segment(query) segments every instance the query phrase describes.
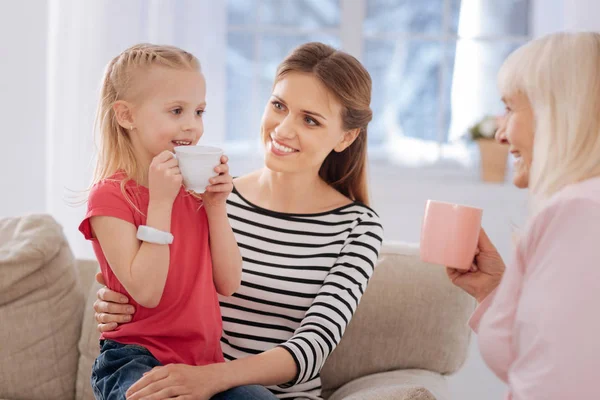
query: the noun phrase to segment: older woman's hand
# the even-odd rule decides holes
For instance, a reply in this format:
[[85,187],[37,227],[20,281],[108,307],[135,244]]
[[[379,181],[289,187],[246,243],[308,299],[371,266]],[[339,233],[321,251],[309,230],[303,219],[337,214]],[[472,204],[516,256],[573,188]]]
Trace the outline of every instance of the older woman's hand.
[[[95,318],[98,323],[98,331],[103,332],[112,331],[120,324],[130,322],[135,311],[134,307],[128,304],[128,298],[120,293],[111,290],[105,287],[98,290],[97,295],[98,299],[94,302]],[[100,284],[105,285],[105,282],[101,273],[97,273],[96,279]]]
[[478,303],[482,302],[499,284],[505,269],[505,265],[500,255],[482,228],[480,234],[478,242],[478,248],[471,269],[465,272],[451,268],[447,268],[448,275],[452,282],[475,298]]

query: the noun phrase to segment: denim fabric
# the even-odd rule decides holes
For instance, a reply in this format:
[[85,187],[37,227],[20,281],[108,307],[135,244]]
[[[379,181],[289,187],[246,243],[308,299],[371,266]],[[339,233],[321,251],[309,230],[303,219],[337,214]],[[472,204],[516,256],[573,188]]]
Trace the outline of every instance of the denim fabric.
[[[143,346],[122,344],[111,340],[100,340],[101,351],[100,356],[95,360],[92,370],[91,383],[97,400],[124,400],[126,391],[147,372],[157,366],[161,366],[160,362]],[[269,390],[262,386],[256,385],[248,385],[234,388],[213,396],[211,400],[267,400],[278,399]]]
[[143,346],[122,344],[109,340],[100,340],[101,352],[99,356],[95,361],[92,369],[91,382],[95,396],[97,400],[123,400],[126,398],[125,394],[129,387],[142,377],[144,373],[149,371],[158,366],[161,366],[160,362]]
[[278,400],[278,398],[267,389],[265,387],[257,385],[248,385],[234,388],[218,394],[212,397],[211,400]]

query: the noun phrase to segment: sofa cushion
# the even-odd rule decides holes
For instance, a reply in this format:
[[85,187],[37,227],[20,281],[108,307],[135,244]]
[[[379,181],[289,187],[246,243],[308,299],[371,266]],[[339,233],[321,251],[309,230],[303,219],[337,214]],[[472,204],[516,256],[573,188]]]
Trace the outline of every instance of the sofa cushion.
[[339,345],[330,356],[321,373],[324,396],[328,396],[335,390],[346,383],[360,377],[387,371],[406,369],[422,369],[444,374],[452,373],[458,370],[466,358],[470,334],[467,321],[474,308],[474,302],[471,297],[451,284],[443,267],[428,264],[419,260],[418,247],[387,243],[382,249],[381,258],[362,300]]
[[448,386],[445,378],[437,373],[421,370],[400,370],[375,374],[363,377],[352,381],[343,386],[332,395],[328,400],[444,400],[450,400],[450,396]]
[[100,334],[97,329],[93,308],[97,292],[102,287],[94,279],[95,274],[98,270],[98,265],[96,261],[88,260],[80,260],[78,263],[78,269],[80,276],[80,280],[87,296],[86,304],[82,322],[81,335],[78,347],[80,353],[76,384],[76,400],[94,400],[95,398],[90,382],[91,371],[94,361],[99,354],[99,338]]
[[30,215],[25,217],[0,219],[0,322],[0,396],[11,399],[48,400],[55,399],[66,400],[73,399],[78,359],[77,345],[80,334],[83,305],[83,295],[79,287],[74,258],[58,223],[49,215]]

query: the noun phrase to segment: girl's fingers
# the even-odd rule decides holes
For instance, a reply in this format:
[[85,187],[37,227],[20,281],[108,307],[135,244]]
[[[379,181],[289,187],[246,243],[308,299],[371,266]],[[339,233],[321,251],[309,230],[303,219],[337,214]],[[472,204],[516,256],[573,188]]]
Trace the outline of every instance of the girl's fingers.
[[207,186],[206,191],[212,193],[231,192],[233,188],[233,184],[217,184],[215,185]]
[[227,174],[229,170],[229,168],[227,164],[220,164],[214,168],[214,171],[219,174]]
[[211,185],[232,183],[233,181],[232,177],[228,174],[224,175],[220,175],[215,177],[210,178],[209,181]]
[[206,189],[207,192],[215,193],[220,192],[231,192],[233,189],[233,184],[231,183],[226,183],[224,184],[219,184],[208,186]]
[[175,158],[171,158],[171,159],[163,163],[163,166],[168,169],[176,167],[178,167],[179,163],[177,159]]
[[153,161],[157,163],[161,163],[166,162],[170,160],[176,160],[172,152],[168,151],[169,150],[165,150],[162,152],[153,159]]

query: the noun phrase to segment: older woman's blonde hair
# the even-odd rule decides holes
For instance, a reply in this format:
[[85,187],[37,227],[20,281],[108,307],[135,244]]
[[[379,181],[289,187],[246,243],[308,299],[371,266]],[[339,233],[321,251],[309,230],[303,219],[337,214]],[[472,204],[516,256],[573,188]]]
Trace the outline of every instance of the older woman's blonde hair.
[[501,94],[507,97],[521,92],[527,97],[531,105],[535,121],[533,153],[529,179],[534,209],[539,207],[542,202],[567,185],[600,175],[600,33],[559,33],[549,35],[525,44],[510,55],[500,70],[498,81]]

